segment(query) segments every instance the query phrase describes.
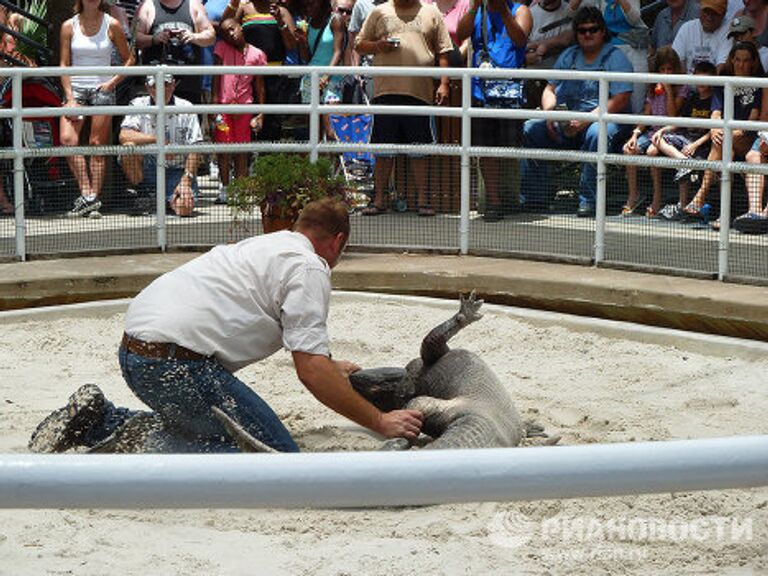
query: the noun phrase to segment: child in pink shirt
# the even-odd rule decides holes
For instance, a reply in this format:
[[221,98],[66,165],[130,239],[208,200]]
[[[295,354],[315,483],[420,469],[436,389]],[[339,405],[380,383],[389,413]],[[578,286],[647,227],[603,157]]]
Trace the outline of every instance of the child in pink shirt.
[[[225,19],[219,26],[220,39],[214,49],[215,64],[229,66],[262,66],[268,64],[264,52],[245,42],[240,24],[235,19]],[[263,76],[243,74],[213,75],[213,98],[215,104],[250,104],[254,102],[254,94],[259,105],[265,103],[265,96]],[[263,125],[263,113],[253,117],[249,114],[223,114],[217,117],[215,131],[215,142],[220,143],[246,143],[251,141],[251,127],[258,133]],[[229,154],[223,153],[217,155],[221,185],[217,203],[227,203],[227,187],[230,181]],[[236,178],[247,175],[248,165],[248,153],[234,154]]]

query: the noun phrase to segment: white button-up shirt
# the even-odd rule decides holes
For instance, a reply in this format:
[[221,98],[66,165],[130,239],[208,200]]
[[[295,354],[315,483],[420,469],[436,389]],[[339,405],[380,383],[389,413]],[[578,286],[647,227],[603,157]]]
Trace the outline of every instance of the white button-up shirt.
[[298,351],[329,356],[327,320],[331,288],[329,264],[316,254],[310,240],[301,233],[285,231],[251,238],[232,245],[220,246],[155,280],[133,300],[126,315],[125,332],[131,336],[147,342],[172,342],[206,355],[214,355],[224,366],[233,371],[269,356],[284,346],[288,351]]

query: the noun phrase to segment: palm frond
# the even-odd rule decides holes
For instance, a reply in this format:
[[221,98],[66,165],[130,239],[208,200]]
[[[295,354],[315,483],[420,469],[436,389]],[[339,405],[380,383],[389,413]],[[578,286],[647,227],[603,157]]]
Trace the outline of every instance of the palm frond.
[[[39,23],[27,18],[23,18],[20,33],[27,38],[45,46],[48,44],[48,36],[47,29]],[[48,6],[46,0],[25,0],[19,4],[28,12],[43,20],[47,17]],[[18,52],[33,61],[40,61],[40,55],[37,48],[21,40],[16,43]]]

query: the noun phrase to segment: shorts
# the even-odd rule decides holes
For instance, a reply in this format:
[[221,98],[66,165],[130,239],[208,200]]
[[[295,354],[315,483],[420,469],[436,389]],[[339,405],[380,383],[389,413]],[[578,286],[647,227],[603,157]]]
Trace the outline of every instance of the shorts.
[[[672,132],[670,133],[665,133],[663,137],[664,141],[678,150],[682,150],[686,146],[694,142],[689,137],[681,133]],[[698,148],[698,149],[695,155],[696,158],[706,158],[709,154],[711,144],[708,142]]]
[[[472,146],[501,147],[519,147],[522,141],[522,122],[519,120],[513,120],[497,118],[473,118],[472,123]],[[473,107],[483,107],[482,103],[474,102]]]
[[228,144],[235,143],[247,143],[251,142],[251,131],[250,122],[253,116],[249,114],[222,114],[222,123],[215,126],[214,135],[214,139],[216,143]]
[[648,149],[652,143],[652,139],[648,132],[643,132],[638,136],[637,141],[637,146],[639,150],[640,150],[642,154],[646,154]]
[[750,150],[760,152],[760,145],[762,141],[762,138],[758,135],[755,139]]
[[103,91],[96,88],[73,87],[72,89],[74,101],[75,100],[79,106],[110,106],[115,105],[116,101],[115,91]]
[[[374,116],[371,139],[371,143],[382,144],[434,144],[436,140],[433,120],[431,116],[425,115],[397,115],[382,114]],[[377,105],[428,106],[425,102],[416,98],[405,95],[384,95],[374,98],[372,104]],[[384,157],[395,155],[377,153],[377,155]]]

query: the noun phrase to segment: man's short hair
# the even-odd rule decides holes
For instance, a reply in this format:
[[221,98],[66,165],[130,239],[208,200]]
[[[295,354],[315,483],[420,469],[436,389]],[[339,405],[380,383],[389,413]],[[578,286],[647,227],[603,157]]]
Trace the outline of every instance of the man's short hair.
[[578,27],[585,23],[589,22],[597,24],[603,31],[607,33],[607,27],[601,11],[597,6],[587,5],[589,6],[582,6],[576,13],[573,19],[572,24],[573,31],[576,33]]
[[309,203],[301,212],[296,224],[296,231],[307,231],[311,230],[322,235],[334,236],[342,232],[348,239],[350,232],[349,212],[347,205],[340,201],[329,197]]

